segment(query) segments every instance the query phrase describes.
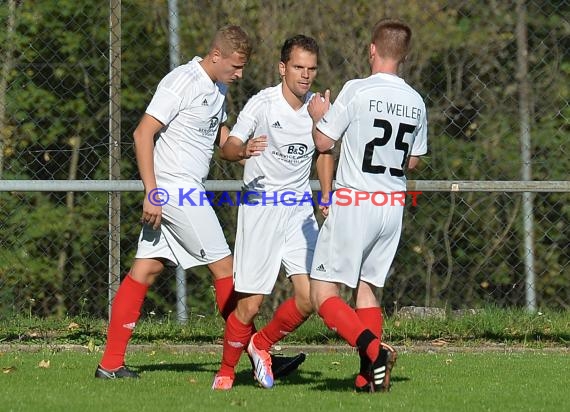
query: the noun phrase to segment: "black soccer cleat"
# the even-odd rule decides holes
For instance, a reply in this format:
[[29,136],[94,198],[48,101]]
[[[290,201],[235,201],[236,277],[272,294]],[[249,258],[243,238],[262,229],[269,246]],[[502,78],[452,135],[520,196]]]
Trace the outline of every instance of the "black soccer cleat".
[[[271,354],[272,366],[272,371],[274,380],[283,378],[287,376],[293,372],[305,361],[306,357],[306,353],[299,353],[298,355],[291,357],[280,355],[275,355]],[[248,355],[249,359],[253,369],[255,368],[252,358]]]
[[379,355],[376,361],[371,366],[370,373],[371,379],[369,387],[369,392],[386,392],[390,391],[391,385],[390,381],[392,368],[394,367],[397,359],[397,353],[394,348],[389,345],[382,343],[381,346]]
[[132,378],[137,379],[139,378],[139,374],[129,369],[125,366],[122,366],[118,369],[114,371],[110,371],[106,370],[99,365],[98,366],[95,373],[95,378],[104,379],[110,379],[110,380],[122,378]]
[[272,361],[272,367],[273,375],[274,379],[278,379],[283,378],[287,376],[293,372],[305,361],[306,357],[306,353],[300,353],[295,356],[290,357],[279,355],[271,355]]

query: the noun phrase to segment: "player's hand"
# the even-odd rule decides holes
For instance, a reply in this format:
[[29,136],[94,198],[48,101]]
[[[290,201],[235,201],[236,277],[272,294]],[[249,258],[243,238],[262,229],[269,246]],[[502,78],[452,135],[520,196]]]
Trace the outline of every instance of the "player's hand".
[[308,108],[308,112],[314,122],[318,122],[324,115],[329,109],[330,105],[330,91],[328,88],[323,95],[319,92],[316,93],[309,103]]
[[143,212],[141,218],[141,223],[149,225],[156,231],[160,226],[162,213],[162,206],[158,205],[155,200],[151,202],[149,198],[149,194],[145,192],[145,197],[143,203]]
[[249,158],[253,156],[258,156],[265,150],[268,145],[267,140],[267,135],[262,135],[257,137],[249,139],[246,144],[244,158]]
[[322,193],[322,195],[319,201],[319,209],[324,218],[327,218],[329,213],[329,209],[331,201],[330,197],[330,193]]

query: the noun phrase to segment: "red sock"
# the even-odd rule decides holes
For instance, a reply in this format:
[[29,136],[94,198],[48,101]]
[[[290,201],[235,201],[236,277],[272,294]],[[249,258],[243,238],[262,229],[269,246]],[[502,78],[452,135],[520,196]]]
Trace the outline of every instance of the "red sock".
[[358,336],[366,329],[354,311],[341,297],[336,296],[326,299],[321,305],[318,313],[329,328],[336,332],[352,346],[355,347]]
[[[381,340],[382,334],[382,312],[380,307],[370,307],[366,308],[358,308],[354,310],[365,327]],[[365,350],[359,349],[360,363],[360,371],[356,378],[355,383],[356,387],[362,387],[368,383],[370,379],[368,375],[368,357]]]
[[378,356],[380,343],[377,337],[363,325],[356,313],[350,306],[339,297],[335,296],[327,299],[320,305],[319,314],[329,328],[335,331],[348,342],[351,346],[356,347],[366,352],[371,361],[375,361]]
[[234,377],[235,375],[235,368],[239,361],[241,355],[249,341],[252,333],[252,324],[246,325],[239,321],[233,311],[229,316],[226,322],[223,345],[222,363],[218,375]]
[[237,300],[234,292],[233,279],[232,275],[227,277],[214,280],[214,285],[216,298],[216,302],[221,315],[226,321],[229,315],[236,308]]
[[255,335],[254,343],[257,348],[268,351],[272,345],[279,341],[289,333],[293,331],[305,321],[305,317],[301,314],[296,305],[294,298],[290,298],[279,306],[272,319],[259,333]]
[[368,329],[381,340],[382,336],[382,326],[383,322],[382,311],[380,307],[370,307],[366,308],[360,308],[354,309],[357,315],[365,327]]
[[139,318],[142,305],[149,286],[136,281],[128,274],[122,282],[117,292],[112,305],[110,322],[107,334],[107,342],[100,366],[108,370],[114,370],[125,364],[124,358],[128,342]]

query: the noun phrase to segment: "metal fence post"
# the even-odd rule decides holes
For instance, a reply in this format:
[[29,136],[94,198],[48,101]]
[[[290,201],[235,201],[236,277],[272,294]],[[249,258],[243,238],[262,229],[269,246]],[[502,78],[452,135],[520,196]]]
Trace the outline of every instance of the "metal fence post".
[[[169,42],[169,47],[170,69],[172,70],[180,65],[179,17],[177,0],[168,0],[168,4]],[[186,323],[188,319],[187,304],[187,288],[186,271],[180,264],[176,268],[176,295],[177,299],[176,303],[177,313],[177,319],[179,323]]]
[[[121,145],[121,98],[120,94],[121,82],[121,0],[110,0],[110,28],[109,51],[109,148],[109,180],[120,180],[121,176],[120,169]],[[109,317],[111,312],[111,305],[120,281],[120,219],[121,193],[117,191],[109,193],[109,299]]]
[[[516,28],[517,48],[519,95],[519,110],[521,153],[522,166],[521,171],[521,180],[526,181],[532,180],[531,154],[530,116],[529,111],[530,92],[528,76],[528,51],[526,9],[524,0],[517,0],[517,13],[518,17]],[[522,192],[523,203],[522,209],[524,245],[523,250],[523,255],[525,267],[525,282],[526,304],[528,311],[536,312],[536,285],[534,240],[533,199],[533,192]]]

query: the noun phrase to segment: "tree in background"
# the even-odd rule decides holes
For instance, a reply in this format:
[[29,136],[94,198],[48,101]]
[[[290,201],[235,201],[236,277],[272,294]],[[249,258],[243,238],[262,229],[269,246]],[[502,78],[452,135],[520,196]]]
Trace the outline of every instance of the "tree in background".
[[[321,54],[317,89],[331,88],[333,99],[347,79],[367,76],[366,51],[370,27],[380,17],[397,15],[414,27],[413,51],[402,75],[422,94],[428,106],[431,152],[421,168],[411,179],[456,180],[518,180],[521,163],[518,136],[515,21],[514,2],[474,2],[429,0],[420,2],[315,0],[274,2],[216,1],[179,2],[182,62],[205,53],[212,30],[226,23],[242,24],[255,40],[255,51],[242,79],[232,90],[227,103],[231,123],[250,96],[278,79],[276,62],[283,38],[301,32],[319,39]],[[3,179],[106,179],[108,175],[108,8],[94,2],[11,0],[0,4],[0,48],[2,63],[0,86],[0,172]],[[408,207],[402,244],[384,302],[388,305],[434,305],[451,307],[479,307],[486,304],[523,306],[524,301],[519,194],[497,193],[423,193],[416,208]],[[0,313],[31,307],[38,315],[87,313],[106,317],[107,297],[107,198],[105,193],[0,193]],[[570,167],[566,137],[569,131],[570,29],[565,9],[557,2],[541,1],[528,4],[528,19],[534,180],[567,180]],[[130,137],[159,81],[169,69],[167,0],[122,0],[122,178],[138,179]],[[537,259],[539,304],[566,309],[570,300],[570,269],[568,252],[570,213],[567,193],[538,194],[535,199]],[[142,193],[129,193],[122,196],[122,263],[128,268],[137,240]],[[189,272],[191,311],[214,313],[213,299],[205,271]],[[145,310],[166,313],[174,307],[174,278],[166,276],[149,297]],[[214,158],[211,179],[240,179],[242,169]],[[217,209],[231,246],[235,230],[235,208],[227,207]]]

